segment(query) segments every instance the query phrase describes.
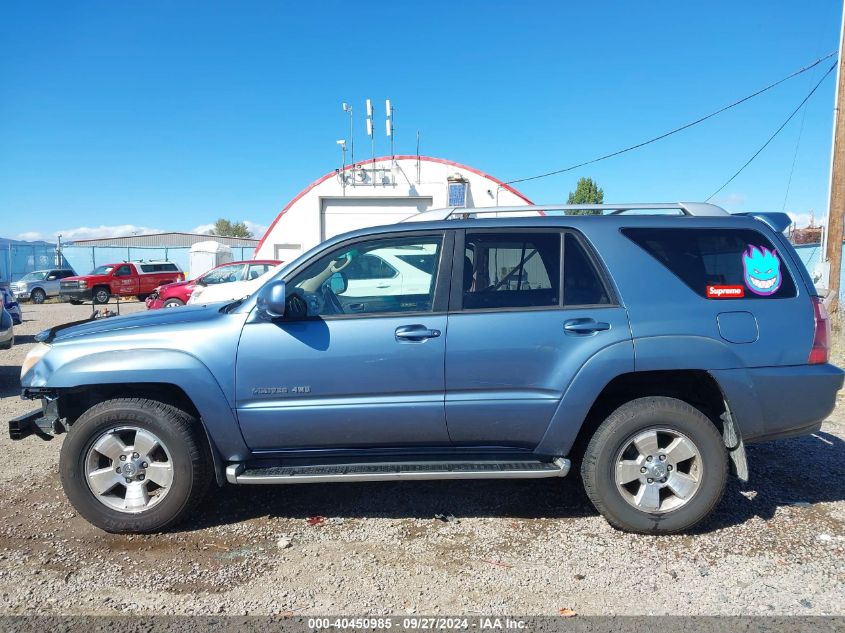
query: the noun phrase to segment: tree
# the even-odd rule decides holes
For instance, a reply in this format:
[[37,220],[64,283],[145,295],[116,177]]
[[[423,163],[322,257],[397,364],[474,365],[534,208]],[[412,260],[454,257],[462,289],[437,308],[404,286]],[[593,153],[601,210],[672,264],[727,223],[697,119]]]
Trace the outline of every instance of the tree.
[[[582,177],[577,182],[575,192],[570,192],[567,200],[567,204],[602,204],[604,201],[604,194],[603,189],[599,188],[597,184],[592,178],[586,177]],[[580,211],[571,211],[570,213],[576,215],[584,215],[593,214],[600,215],[601,211],[585,210]]]
[[219,218],[216,222],[211,231],[211,235],[248,238],[252,238],[253,236],[243,221],[233,222],[224,218]]

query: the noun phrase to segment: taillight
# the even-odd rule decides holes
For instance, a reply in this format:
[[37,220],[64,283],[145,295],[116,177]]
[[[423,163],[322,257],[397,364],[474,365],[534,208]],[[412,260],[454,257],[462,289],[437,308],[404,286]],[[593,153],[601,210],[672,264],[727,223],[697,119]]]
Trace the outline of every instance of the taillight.
[[808,364],[823,364],[828,362],[829,352],[830,326],[830,321],[827,311],[819,297],[812,297],[814,313],[814,334],[812,346],[808,360]]

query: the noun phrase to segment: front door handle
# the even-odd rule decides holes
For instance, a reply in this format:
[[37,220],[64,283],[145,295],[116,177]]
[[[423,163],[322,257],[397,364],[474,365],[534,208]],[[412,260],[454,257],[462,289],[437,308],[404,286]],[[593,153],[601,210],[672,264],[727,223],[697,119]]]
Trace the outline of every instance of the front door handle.
[[591,318],[578,318],[565,321],[563,326],[565,333],[575,335],[592,335],[600,331],[606,331],[611,328],[610,324],[606,322],[601,322]]
[[420,342],[432,338],[438,338],[441,334],[440,330],[426,328],[424,325],[413,325],[399,327],[395,331],[395,338],[399,341],[413,341]]

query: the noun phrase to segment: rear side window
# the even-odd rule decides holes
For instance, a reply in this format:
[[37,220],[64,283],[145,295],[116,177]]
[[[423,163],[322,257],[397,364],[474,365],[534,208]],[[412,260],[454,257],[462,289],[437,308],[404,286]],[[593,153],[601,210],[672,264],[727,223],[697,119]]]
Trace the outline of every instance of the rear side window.
[[169,263],[164,263],[160,264],[142,264],[140,267],[142,272],[146,273],[169,272],[177,272],[177,268],[175,264]]
[[602,305],[610,303],[610,297],[599,274],[580,242],[573,234],[569,233],[565,236],[564,251],[564,304],[568,306],[579,305]]
[[463,309],[541,307],[558,306],[560,298],[560,234],[522,233],[467,233],[463,272]]
[[696,293],[705,298],[716,299],[744,298],[749,299],[774,298],[787,298],[796,296],[796,287],[778,251],[764,235],[755,230],[745,229],[629,228],[622,232],[669,269]]

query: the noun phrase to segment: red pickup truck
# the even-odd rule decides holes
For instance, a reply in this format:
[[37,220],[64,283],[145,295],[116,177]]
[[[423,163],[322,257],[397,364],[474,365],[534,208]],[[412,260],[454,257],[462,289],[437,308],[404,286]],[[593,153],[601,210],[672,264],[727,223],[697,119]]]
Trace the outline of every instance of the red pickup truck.
[[142,300],[156,288],[163,284],[184,280],[185,276],[177,264],[164,261],[140,261],[136,262],[123,262],[99,266],[87,275],[68,277],[60,281],[60,300],[76,303],[91,299],[96,304],[108,303],[110,296],[138,296]]

